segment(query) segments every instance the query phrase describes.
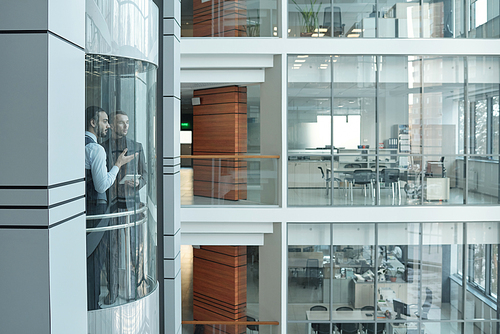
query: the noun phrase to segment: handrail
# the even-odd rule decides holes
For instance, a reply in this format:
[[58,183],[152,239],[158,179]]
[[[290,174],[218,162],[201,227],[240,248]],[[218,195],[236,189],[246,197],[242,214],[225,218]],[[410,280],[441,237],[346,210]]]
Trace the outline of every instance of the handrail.
[[142,208],[135,210],[126,211],[114,213],[106,214],[95,215],[91,215],[86,217],[87,220],[94,220],[99,219],[112,218],[130,216],[135,214],[142,213],[148,208],[144,205]]
[[278,159],[281,157],[278,155],[181,155],[180,158],[193,159],[210,159],[214,158],[219,159]]
[[191,325],[198,325],[196,324],[203,325],[279,325],[279,321],[182,321],[182,324]]
[[106,231],[110,230],[121,229],[133,226],[136,226],[144,224],[147,220],[146,216],[145,218],[142,219],[138,221],[122,224],[115,225],[111,225],[100,227],[90,228],[86,228],[86,232],[95,232]]

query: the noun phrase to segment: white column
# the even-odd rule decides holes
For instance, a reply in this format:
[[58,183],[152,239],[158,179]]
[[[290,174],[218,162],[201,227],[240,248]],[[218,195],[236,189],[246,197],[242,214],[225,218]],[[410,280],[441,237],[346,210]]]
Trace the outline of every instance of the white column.
[[87,333],[85,225],[84,140],[84,70],[85,2],[80,0],[56,0],[40,1],[3,1],[0,12],[0,61],[4,64],[0,78],[0,136],[2,143],[0,166],[0,280],[1,331],[7,333]]
[[164,333],[169,334],[178,334],[182,331],[181,322],[182,309],[181,302],[180,246],[180,156],[180,26],[181,18],[180,11],[181,5],[179,0],[164,1],[163,23],[163,135],[163,226],[164,250],[163,254],[164,274]]

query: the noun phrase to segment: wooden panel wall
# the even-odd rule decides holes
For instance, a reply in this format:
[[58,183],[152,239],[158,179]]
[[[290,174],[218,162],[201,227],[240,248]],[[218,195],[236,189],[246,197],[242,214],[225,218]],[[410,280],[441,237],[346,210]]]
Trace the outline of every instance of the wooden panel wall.
[[[193,97],[199,97],[201,104],[193,107],[193,155],[240,154],[247,152],[247,118],[246,87],[231,86],[227,87],[199,90],[194,91]],[[201,160],[193,159],[194,195],[233,200],[246,199],[247,195],[247,166],[246,161],[222,160]]]
[[[202,246],[198,249],[194,247],[193,252],[193,320],[228,321],[246,321],[247,261],[246,246]],[[245,333],[246,326],[227,326],[223,332],[233,334]],[[205,334],[212,334],[212,328],[206,325]]]
[[193,37],[243,37],[247,36],[246,31],[246,4],[245,0],[214,0],[203,2],[200,0],[193,0]]

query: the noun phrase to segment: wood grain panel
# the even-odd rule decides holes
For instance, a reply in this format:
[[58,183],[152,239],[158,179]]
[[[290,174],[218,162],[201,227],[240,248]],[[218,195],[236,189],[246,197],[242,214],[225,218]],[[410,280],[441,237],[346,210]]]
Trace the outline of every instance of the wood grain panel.
[[247,184],[247,170],[244,166],[243,168],[225,167],[215,169],[210,166],[197,166],[194,170],[193,181],[208,181],[217,183],[220,182],[231,184],[238,183]]
[[241,199],[247,199],[247,193],[246,184],[242,184],[236,185],[232,184],[218,183],[215,184],[211,182],[199,181],[195,181],[193,185],[194,188],[193,191],[194,196],[198,196],[215,198],[235,201]]
[[235,37],[246,36],[246,2],[241,0],[215,0],[203,2],[200,0],[193,0],[193,37]]
[[[194,320],[210,320],[233,321],[237,320],[246,321],[246,246],[202,246],[198,249],[193,249],[193,316]],[[245,333],[247,326],[225,326],[225,333],[232,334]],[[211,330],[209,327],[204,330]]]
[[[193,91],[193,97],[200,97],[201,104],[193,107],[193,155],[202,154],[236,154],[247,153],[247,124],[246,87],[230,86]],[[229,162],[225,163],[214,161],[197,162],[193,161],[194,177],[194,195],[228,199],[233,200],[246,199],[246,165],[235,163],[232,171]],[[199,166],[209,166],[213,164],[213,169]]]

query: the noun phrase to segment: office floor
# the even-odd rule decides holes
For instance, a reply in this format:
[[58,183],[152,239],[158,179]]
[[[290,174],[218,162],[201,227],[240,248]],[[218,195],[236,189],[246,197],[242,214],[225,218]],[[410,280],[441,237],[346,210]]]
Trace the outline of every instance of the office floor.
[[[181,206],[196,205],[215,205],[220,206],[247,205],[260,205],[260,187],[256,186],[247,186],[247,199],[235,201],[205,197],[193,195],[193,168],[181,168]],[[331,191],[327,197],[325,188],[292,188],[288,190],[288,206],[326,206],[331,205]],[[344,206],[374,206],[374,200],[370,196],[368,191],[365,197],[362,187],[356,187],[353,191],[353,200],[351,201],[342,188],[337,188],[333,189],[333,205]],[[407,197],[402,184],[401,195],[401,201],[398,196],[393,197],[390,188],[380,190],[380,205],[420,205],[420,199],[414,199]],[[450,191],[450,199],[447,201],[424,201],[424,205],[456,205],[463,204],[463,190],[458,188],[452,188]],[[490,196],[472,192],[468,192],[468,204],[494,204],[498,203],[497,197]]]

